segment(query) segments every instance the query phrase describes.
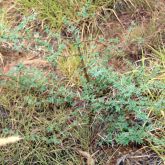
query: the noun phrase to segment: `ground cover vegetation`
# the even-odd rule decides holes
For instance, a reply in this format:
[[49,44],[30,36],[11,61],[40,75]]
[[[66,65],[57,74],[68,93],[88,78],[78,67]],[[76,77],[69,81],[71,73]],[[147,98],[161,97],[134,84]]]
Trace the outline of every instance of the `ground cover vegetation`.
[[0,116],[0,127],[1,137],[18,135],[22,138],[20,142],[1,147],[0,160],[1,164],[33,164],[86,165],[141,164],[163,164],[165,160],[164,154],[165,148],[165,54],[165,2],[161,0],[157,2],[153,0],[87,0],[63,0],[59,1],[19,0],[15,1],[0,1]]

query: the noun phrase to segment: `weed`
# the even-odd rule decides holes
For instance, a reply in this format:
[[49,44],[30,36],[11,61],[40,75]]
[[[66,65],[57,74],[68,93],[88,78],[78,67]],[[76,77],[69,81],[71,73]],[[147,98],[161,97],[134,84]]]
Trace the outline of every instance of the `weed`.
[[[80,164],[85,164],[84,156],[89,161],[94,162],[92,157],[94,152],[100,147],[118,145],[141,144],[147,144],[161,156],[163,157],[164,134],[163,132],[164,126],[163,122],[164,118],[165,96],[164,92],[165,88],[164,81],[164,47],[156,48],[146,42],[146,29],[139,26],[133,27],[133,31],[130,32],[128,41],[132,42],[145,49],[144,44],[152,51],[153,58],[147,58],[143,56],[139,61],[140,65],[136,66],[132,65],[133,69],[128,72],[120,73],[113,70],[113,65],[109,66],[108,61],[110,57],[115,58],[114,51],[118,54],[124,54],[122,49],[118,50],[120,41],[118,38],[105,39],[103,36],[98,39],[90,37],[85,40],[81,35],[81,30],[73,22],[88,18],[96,12],[100,6],[110,3],[114,11],[118,1],[104,1],[90,2],[83,1],[79,4],[78,1],[29,1],[25,0],[19,1],[25,8],[35,8],[43,19],[49,20],[52,25],[60,29],[64,23],[72,34],[71,39],[65,40],[59,34],[54,32],[47,27],[42,28],[47,38],[46,41],[39,32],[34,31],[27,27],[36,21],[36,15],[25,17],[22,20],[15,28],[9,29],[5,27],[3,32],[0,37],[0,43],[6,45],[7,42],[14,50],[19,51],[24,50],[38,52],[43,51],[44,57],[52,66],[49,72],[43,68],[42,70],[38,69],[33,66],[29,67],[20,63],[6,73],[0,72],[0,93],[1,91],[0,104],[1,136],[5,137],[18,134],[23,138],[22,142],[10,145],[6,148],[1,147],[0,157],[0,161],[6,164]],[[128,5],[136,8],[136,5],[151,6],[149,1],[123,1]],[[106,48],[106,54],[97,52],[96,43],[103,44]],[[48,39],[56,38],[57,47],[55,50],[53,45]],[[33,38],[35,46],[30,44]],[[145,63],[148,59],[150,63]]]

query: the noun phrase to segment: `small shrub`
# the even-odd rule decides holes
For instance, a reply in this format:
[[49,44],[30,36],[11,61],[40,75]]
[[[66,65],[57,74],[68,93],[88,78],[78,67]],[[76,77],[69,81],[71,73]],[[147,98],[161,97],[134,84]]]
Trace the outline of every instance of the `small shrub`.
[[[164,127],[161,123],[165,105],[164,98],[164,89],[165,91],[164,79],[161,78],[164,65],[163,60],[163,52],[162,48],[158,51],[151,48],[161,62],[149,68],[145,65],[145,59],[142,58],[138,67],[128,72],[121,74],[113,70],[107,63],[111,54],[107,57],[95,51],[95,44],[91,44],[92,38],[85,40],[81,40],[81,34],[79,29],[70,22],[68,26],[73,34],[72,38],[67,45],[60,35],[54,33],[47,28],[43,30],[50,36],[56,38],[58,44],[56,51],[52,44],[45,41],[39,33],[35,40],[35,46],[27,46],[23,41],[31,41],[34,35],[34,32],[26,29],[29,23],[34,21],[36,17],[34,15],[27,18],[25,17],[21,23],[14,29],[6,29],[6,33],[3,33],[0,37],[0,43],[11,43],[15,50],[23,50],[21,49],[36,51],[42,49],[47,56],[46,59],[51,63],[52,69],[50,73],[31,67],[29,68],[20,64],[13,70],[6,74],[0,72],[0,93],[1,91],[0,103],[5,107],[7,112],[2,118],[2,123],[3,131],[1,131],[2,135],[11,135],[18,133],[25,139],[23,143],[17,145],[17,147],[10,146],[10,152],[6,151],[2,148],[1,159],[4,163],[26,164],[30,162],[43,163],[48,163],[67,164],[68,161],[79,164],[85,161],[77,157],[76,149],[80,148],[88,151],[93,137],[95,137],[96,145],[102,145],[106,144],[110,145],[117,144],[127,145],[131,143],[135,143],[142,144],[146,142],[162,146],[163,141],[158,139],[156,130],[160,130]],[[107,47],[107,50],[119,49],[116,45],[119,41],[118,39],[110,39],[110,43]],[[107,41],[103,38],[99,38],[97,42],[104,44]],[[78,78],[78,83],[74,86],[69,84],[70,81],[77,81]],[[59,75],[56,71],[60,68],[64,75]],[[32,5],[33,1],[28,1],[28,5]],[[20,35],[22,31],[25,31],[24,36]],[[160,117],[160,123],[155,119]],[[40,2],[45,4],[50,2]],[[68,55],[64,54],[68,50]],[[151,135],[155,135],[154,139]],[[8,158],[12,156],[11,160]]]

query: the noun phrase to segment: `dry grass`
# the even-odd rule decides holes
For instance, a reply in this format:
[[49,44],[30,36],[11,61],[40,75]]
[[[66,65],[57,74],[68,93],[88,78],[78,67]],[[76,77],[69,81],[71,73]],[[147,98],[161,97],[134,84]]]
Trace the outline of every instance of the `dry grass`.
[[13,136],[5,138],[0,138],[0,146],[4,146],[8,144],[15,143],[21,140],[22,138],[18,136]]

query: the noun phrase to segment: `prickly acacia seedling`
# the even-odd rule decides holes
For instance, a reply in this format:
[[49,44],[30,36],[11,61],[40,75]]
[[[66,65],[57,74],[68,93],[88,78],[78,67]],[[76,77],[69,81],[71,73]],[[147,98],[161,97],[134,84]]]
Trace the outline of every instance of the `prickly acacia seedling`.
[[[89,37],[83,38],[79,28],[65,18],[64,24],[68,26],[68,28],[72,34],[71,38],[64,40],[63,36],[57,33],[56,34],[47,27],[43,30],[45,35],[49,36],[45,41],[41,33],[26,28],[31,23],[36,20],[36,16],[32,15],[24,18],[16,28],[10,29],[5,28],[6,33],[0,36],[0,40],[1,44],[8,43],[16,50],[21,50],[25,49],[28,51],[41,52],[45,55],[44,58],[49,62],[51,66],[50,70],[38,69],[33,66],[27,67],[20,63],[12,70],[6,74],[0,72],[0,91],[1,93],[0,102],[5,108],[0,111],[1,115],[0,118],[3,128],[1,133],[3,137],[19,134],[24,138],[22,143],[14,144],[9,148],[10,152],[6,148],[2,148],[1,156],[1,160],[7,164],[11,163],[10,157],[15,164],[21,163],[24,164],[34,162],[41,164],[51,164],[55,162],[57,164],[81,164],[86,162],[80,157],[87,154],[86,158],[93,161],[93,154],[98,147],[118,145],[141,144],[149,144],[161,155],[163,151],[164,140],[162,131],[164,127],[162,123],[164,116],[164,88],[163,69],[164,65],[163,60],[163,49],[150,48],[156,60],[146,64],[152,66],[151,68],[145,65],[148,59],[143,57],[139,62],[139,67],[132,66],[130,70],[122,73],[115,71],[112,65],[108,66],[110,57],[115,58],[113,52],[117,52],[115,55],[124,54],[118,45],[121,39],[115,38],[107,39],[103,37],[95,38]],[[84,18],[88,16],[87,9],[88,6],[84,6],[83,10],[79,14]],[[97,50],[97,43],[107,46],[105,50],[101,53]],[[57,45],[56,50],[48,38],[55,37]],[[27,45],[33,38],[36,45]],[[159,150],[154,148],[154,146],[159,146]],[[122,59],[121,56],[118,60]]]

